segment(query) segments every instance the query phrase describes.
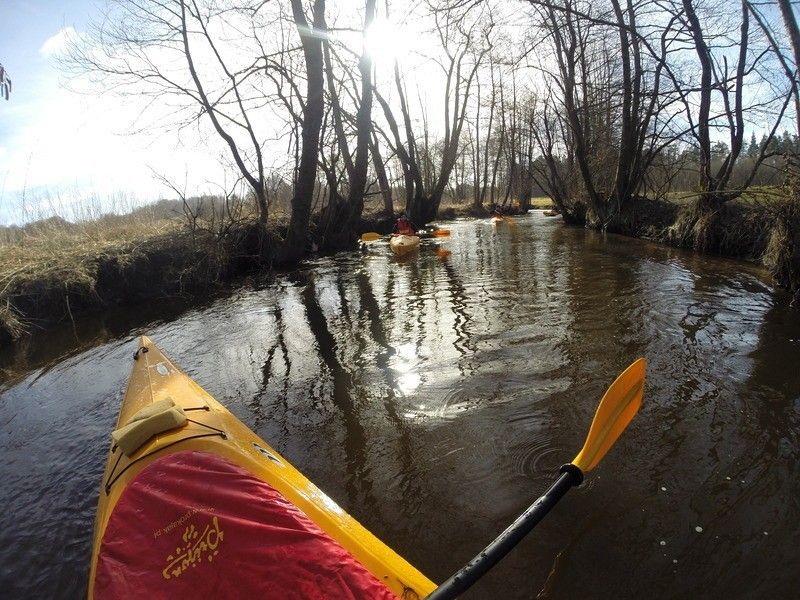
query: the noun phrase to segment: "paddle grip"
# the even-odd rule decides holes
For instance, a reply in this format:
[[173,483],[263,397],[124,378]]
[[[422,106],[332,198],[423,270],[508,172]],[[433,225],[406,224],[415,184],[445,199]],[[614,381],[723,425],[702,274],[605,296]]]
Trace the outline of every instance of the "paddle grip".
[[508,553],[542,520],[570,488],[581,484],[583,480],[583,472],[574,464],[568,464],[561,467],[561,474],[552,486],[526,510],[504,531],[481,552],[428,596],[425,600],[452,600],[469,588]]

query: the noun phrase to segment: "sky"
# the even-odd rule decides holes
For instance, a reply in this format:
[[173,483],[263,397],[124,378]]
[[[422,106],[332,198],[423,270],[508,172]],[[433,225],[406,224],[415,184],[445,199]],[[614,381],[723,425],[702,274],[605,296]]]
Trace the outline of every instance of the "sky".
[[[14,85],[9,101],[0,100],[0,225],[24,222],[57,214],[70,219],[98,215],[86,214],[86,208],[125,210],[164,197],[175,197],[175,193],[153,177],[154,170],[190,193],[219,192],[219,184],[232,177],[222,164],[227,158],[214,136],[205,137],[202,131],[183,130],[180,136],[174,131],[146,128],[160,108],[151,106],[144,112],[145,98],[121,97],[79,80],[60,69],[58,59],[70,39],[84,34],[91,23],[101,21],[106,0],[0,0],[0,22],[4,26],[0,42],[0,61]],[[409,60],[408,56],[397,57],[399,32],[384,24],[378,26],[366,43],[386,60]],[[348,15],[357,16],[364,0],[340,0],[330,3],[330,19],[341,11]],[[434,67],[430,65],[416,64],[417,75]],[[404,36],[419,46],[420,36]],[[281,143],[282,161],[286,158],[285,143]],[[90,88],[91,94],[74,91]],[[198,142],[211,139],[212,146]]]
[[[83,36],[92,22],[101,22],[106,0],[0,0],[0,23],[4,24],[0,44],[0,59],[14,85],[9,101],[0,100],[0,225],[28,221],[56,214],[72,220],[86,215],[85,204],[123,210],[164,197],[175,197],[175,193],[153,177],[154,170],[191,194],[219,191],[219,184],[232,177],[221,163],[230,161],[216,136],[204,135],[205,120],[201,119],[200,128],[175,132],[146,126],[168,110],[154,102],[145,112],[146,99],[112,94],[60,70],[58,59],[69,40]],[[423,85],[411,83],[411,94],[424,103],[431,119],[443,111],[443,87],[430,84],[441,76],[440,69],[424,56],[426,49],[439,46],[438,37],[407,21],[403,0],[392,2],[392,24],[379,20],[366,43],[385,75],[390,78],[395,58]],[[337,0],[328,3],[329,23],[342,24],[341,18],[359,21],[364,0]],[[338,34],[353,51],[360,51],[360,34],[343,26]],[[286,142],[279,142],[281,156],[273,160],[286,160]],[[263,124],[261,133],[268,138],[276,133]],[[76,89],[91,89],[93,93],[78,93]],[[230,57],[239,58],[232,49]],[[419,0],[409,0],[408,7]]]
[[0,0],[0,61],[14,84],[9,101],[0,98],[0,224],[8,224],[46,215],[53,203],[69,218],[72,206],[88,196],[103,198],[125,196],[127,203],[141,203],[172,195],[153,179],[151,168],[178,180],[186,177],[187,171],[210,173],[220,169],[217,160],[190,143],[182,144],[174,134],[132,135],[128,133],[141,111],[135,98],[126,102],[110,94],[82,94],[67,88],[65,75],[59,70],[57,58],[69,36],[85,31],[89,20],[99,20],[104,2],[91,0]]

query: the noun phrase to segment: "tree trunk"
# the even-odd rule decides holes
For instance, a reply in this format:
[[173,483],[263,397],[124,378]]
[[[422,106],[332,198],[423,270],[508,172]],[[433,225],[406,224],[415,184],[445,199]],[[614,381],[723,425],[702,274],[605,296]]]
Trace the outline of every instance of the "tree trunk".
[[[800,30],[791,4],[791,0],[778,0],[778,4],[783,18],[785,28],[791,42],[795,66],[794,78],[796,83],[798,78],[798,70],[800,70]],[[800,105],[796,105],[796,123],[798,135],[800,137]]]
[[[357,136],[355,158],[353,166],[353,172],[350,179],[350,186],[348,202],[351,214],[351,222],[360,218],[363,211],[364,197],[367,179],[369,160],[369,147],[372,131],[372,58],[365,48],[359,60],[359,70],[361,78],[361,96],[356,118]],[[366,0],[364,29],[365,33],[373,21],[375,16],[376,0]]]
[[630,170],[633,160],[634,134],[634,125],[633,120],[639,116],[632,113],[632,101],[633,91],[629,38],[626,23],[618,0],[611,1],[618,24],[622,67],[622,104],[621,127],[617,165],[614,187],[614,199],[617,210],[621,210],[623,204],[627,201],[629,193]]
[[712,80],[712,71],[713,67],[709,49],[704,39],[701,25],[691,0],[682,0],[684,9],[701,68],[700,99],[697,128],[698,132],[698,141],[700,149],[700,187],[702,191],[709,192],[716,188],[711,174],[710,129],[709,119],[711,106]]
[[380,152],[377,137],[373,132],[370,142],[370,151],[373,158],[373,164],[382,195],[384,206],[384,212],[388,217],[392,217],[394,212],[392,192],[392,188],[388,178],[384,162]]
[[323,89],[324,85],[324,66],[321,33],[324,29],[325,0],[315,0],[313,7],[313,30],[309,25],[304,13],[302,0],[291,0],[292,13],[302,43],[306,70],[307,88],[301,134],[302,145],[296,185],[291,203],[292,211],[288,230],[281,257],[285,261],[297,260],[303,256],[306,250],[306,241],[316,180],[320,138],[324,109]]

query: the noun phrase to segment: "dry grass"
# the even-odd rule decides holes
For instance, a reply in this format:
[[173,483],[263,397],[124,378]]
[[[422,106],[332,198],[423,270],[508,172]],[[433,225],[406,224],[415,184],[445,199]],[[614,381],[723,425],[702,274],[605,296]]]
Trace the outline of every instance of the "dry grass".
[[[782,188],[774,186],[765,186],[761,187],[752,187],[746,190],[737,198],[732,202],[742,205],[759,205],[768,204],[786,198],[786,192]],[[665,199],[682,207],[697,203],[700,197],[699,193],[687,191],[675,191],[667,194]]]
[[531,199],[531,204],[532,208],[541,209],[551,209],[553,205],[552,198],[544,196],[542,197],[536,197]]
[[[204,196],[183,201],[165,199],[121,213],[125,206],[112,206],[116,213],[100,214],[100,209],[113,203],[107,202],[80,212],[81,218],[70,222],[54,209],[46,217],[22,226],[0,227],[0,344],[16,339],[35,328],[41,328],[113,305],[121,305],[154,298],[206,292],[239,273],[268,263],[272,258],[269,254],[275,231],[266,233],[255,217],[251,203],[239,197]],[[72,216],[81,205],[72,205]]]
[[27,330],[26,326],[20,319],[16,311],[11,307],[10,303],[6,302],[0,305],[0,324],[5,330],[8,336],[12,339],[17,339],[23,335]]
[[21,227],[5,227],[0,230],[0,327],[14,340],[27,330],[26,318],[14,308],[14,296],[22,291],[37,287],[50,290],[61,289],[65,295],[72,293],[93,294],[97,267],[102,258],[113,258],[122,264],[140,248],[152,240],[179,233],[185,225],[177,218],[158,218],[145,212],[130,215],[120,216],[113,215],[79,223],[71,223],[59,218],[51,218]]
[[696,202],[686,202],[680,209],[673,224],[667,230],[665,238],[675,245],[693,249],[701,252],[757,260],[761,259],[768,245],[776,223],[774,209],[774,200],[767,201],[762,198],[752,197],[724,203],[717,211],[700,210]]
[[792,294],[794,303],[800,302],[800,174],[795,166],[791,171],[786,187],[786,193],[784,199],[773,202],[771,211],[775,219],[775,223],[765,251],[762,257],[762,262],[769,270],[778,283]]
[[[452,209],[459,213],[469,212],[472,208],[472,199],[464,199],[458,200],[446,197],[442,201],[440,207],[440,211]],[[552,208],[553,204],[550,197],[543,196],[532,198],[530,202],[531,208],[540,209],[547,209]],[[518,199],[512,199],[509,204],[513,207],[519,205]],[[489,206],[488,199],[485,203],[485,207]]]
[[73,272],[73,277],[84,281],[86,264],[102,256],[114,255],[121,256],[152,239],[178,232],[184,225],[179,219],[150,219],[137,215],[125,217],[110,217],[78,224],[53,219],[17,230],[12,239],[6,230],[6,240],[0,240],[0,297],[18,281],[27,278],[45,278],[49,275]]

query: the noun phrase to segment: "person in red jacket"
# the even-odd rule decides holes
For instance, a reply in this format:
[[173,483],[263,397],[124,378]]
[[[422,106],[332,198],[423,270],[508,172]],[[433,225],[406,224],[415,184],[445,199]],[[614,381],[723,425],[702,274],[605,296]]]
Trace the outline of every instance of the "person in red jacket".
[[403,235],[416,235],[416,229],[411,221],[404,215],[397,219],[394,228],[393,233]]

